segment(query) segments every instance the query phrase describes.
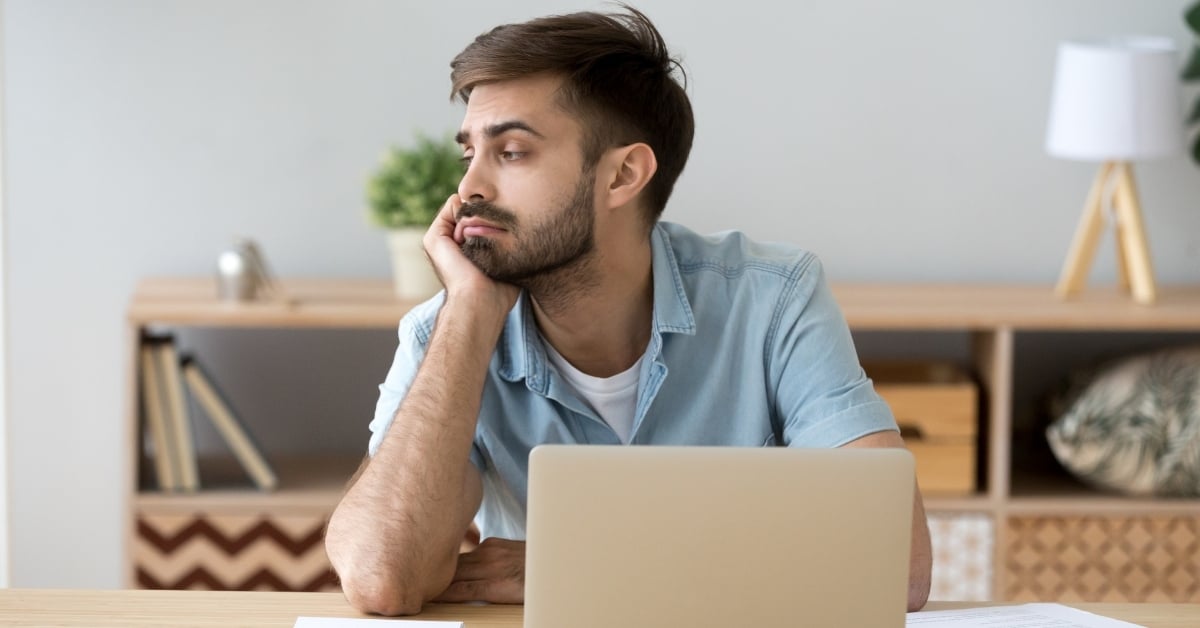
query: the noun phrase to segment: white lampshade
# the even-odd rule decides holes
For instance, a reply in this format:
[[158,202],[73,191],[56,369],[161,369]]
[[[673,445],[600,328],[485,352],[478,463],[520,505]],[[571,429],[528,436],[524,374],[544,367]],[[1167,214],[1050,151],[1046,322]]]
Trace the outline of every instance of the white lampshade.
[[1098,40],[1062,42],[1059,47],[1046,142],[1046,151],[1055,157],[1088,161],[1131,161],[1165,156],[1182,152],[1184,140],[1182,101],[1175,44],[1171,39],[1160,37],[1124,37]]

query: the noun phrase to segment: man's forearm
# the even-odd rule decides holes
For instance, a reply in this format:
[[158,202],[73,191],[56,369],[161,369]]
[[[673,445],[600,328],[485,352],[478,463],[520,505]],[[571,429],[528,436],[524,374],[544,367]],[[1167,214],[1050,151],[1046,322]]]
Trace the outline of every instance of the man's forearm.
[[[909,583],[907,599],[908,611],[918,610],[924,606],[928,598],[930,588],[932,555],[929,531],[922,498],[919,487],[914,486],[909,573]],[[898,431],[886,430],[867,435],[845,444],[844,447],[861,447],[906,448]]]
[[380,447],[343,498],[330,521],[326,544],[331,560],[349,595],[361,594],[361,607],[389,614],[416,612],[422,602],[439,593],[451,580],[462,535],[478,504],[478,479],[469,475],[469,454],[488,365],[504,318],[472,304],[447,302],[439,314],[425,358]]
[[907,611],[917,611],[924,607],[929,597],[931,582],[932,555],[930,535],[922,498],[919,488],[914,488],[914,504],[910,552],[910,567]]

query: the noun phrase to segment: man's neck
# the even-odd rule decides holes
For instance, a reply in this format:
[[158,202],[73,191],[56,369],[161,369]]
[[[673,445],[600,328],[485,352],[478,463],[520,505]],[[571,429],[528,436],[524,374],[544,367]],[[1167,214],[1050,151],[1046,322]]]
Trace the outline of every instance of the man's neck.
[[582,372],[597,377],[608,377],[627,370],[644,354],[650,338],[653,310],[652,253],[648,236],[639,246],[623,251],[621,255],[608,257],[598,254],[587,260],[583,267],[568,271],[571,277],[558,276],[528,287],[540,333],[565,359]]

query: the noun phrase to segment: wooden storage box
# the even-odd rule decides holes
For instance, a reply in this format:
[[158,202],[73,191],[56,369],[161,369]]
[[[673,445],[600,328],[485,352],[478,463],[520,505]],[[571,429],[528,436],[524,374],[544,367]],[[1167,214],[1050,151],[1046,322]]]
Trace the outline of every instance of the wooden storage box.
[[142,508],[136,515],[136,535],[133,540],[132,555],[138,588],[154,589],[270,590],[277,591],[340,591],[340,587],[326,557],[323,541],[327,513],[319,511],[289,514],[267,513],[242,514],[193,512],[175,512],[171,509]]
[[976,459],[978,391],[975,385],[962,369],[952,364],[937,362],[880,362],[864,364],[864,369],[874,382],[876,390],[892,409],[906,444],[915,457],[917,480],[924,495],[964,495],[976,491]]
[[956,513],[935,511],[927,513],[933,559],[930,599],[941,601],[988,601],[992,599],[992,585],[994,578],[994,560],[995,524],[991,513]]
[[1021,515],[1008,518],[1002,568],[1004,572],[1003,599],[1011,601],[1200,603],[1200,515],[1182,513],[1136,514]]

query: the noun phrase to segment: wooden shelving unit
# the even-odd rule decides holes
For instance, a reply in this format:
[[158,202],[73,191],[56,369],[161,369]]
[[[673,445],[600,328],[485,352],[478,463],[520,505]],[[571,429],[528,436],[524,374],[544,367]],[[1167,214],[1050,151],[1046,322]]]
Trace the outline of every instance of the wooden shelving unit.
[[[1064,477],[1013,468],[1014,416],[1014,372],[1035,356],[1019,355],[1017,339],[1028,333],[1104,334],[1134,332],[1161,334],[1160,346],[1173,342],[1171,334],[1200,332],[1200,287],[1163,287],[1157,306],[1139,306],[1115,290],[1090,290],[1074,301],[1057,300],[1050,285],[969,285],[837,284],[833,290],[853,331],[899,334],[954,332],[967,335],[970,347],[965,360],[986,399],[982,427],[983,482],[974,496],[929,497],[926,503],[932,519],[961,517],[990,526],[991,570],[986,583],[990,598],[1113,601],[1148,599],[1200,602],[1200,573],[1193,581],[1177,578],[1166,585],[1178,563],[1200,563],[1200,500],[1134,499],[1102,494]],[[234,304],[217,301],[214,280],[191,278],[155,278],[140,282],[129,305],[127,339],[127,443],[141,443],[135,358],[141,332],[147,328],[392,328],[414,304],[397,301],[387,280],[285,280],[285,302]],[[282,487],[269,495],[248,489],[213,489],[190,495],[167,495],[139,488],[138,455],[130,455],[127,471],[127,579],[130,586],[146,585],[138,570],[146,547],[140,537],[147,520],[156,518],[178,528],[187,517],[241,517],[243,523],[253,518],[306,517],[318,531],[358,460],[278,461]],[[1113,572],[1159,570],[1146,576],[1155,586],[1079,588],[1071,578],[1097,568],[1086,544],[1121,545],[1100,533],[1076,534],[1081,525],[1118,535],[1121,530],[1170,528],[1177,536],[1195,535],[1191,546],[1177,538],[1169,543],[1194,548],[1194,553],[1163,564],[1146,564],[1137,557],[1106,554]],[[1061,563],[1054,544],[1074,543],[1075,563]],[[329,587],[332,582],[311,578],[288,586]],[[243,569],[235,583],[264,585]],[[1044,541],[1037,536],[1041,529],[1049,530]],[[317,543],[310,553],[324,552]]]
[[279,474],[279,487],[270,493],[258,492],[242,481],[225,482],[223,478],[239,478],[241,473],[231,459],[200,461],[202,490],[196,493],[166,493],[149,489],[139,470],[141,434],[136,356],[143,330],[197,327],[233,329],[392,329],[414,304],[396,300],[390,281],[345,279],[283,281],[283,298],[273,302],[227,302],[218,300],[215,280],[204,278],[152,278],[139,282],[127,311],[127,442],[134,444],[127,469],[125,578],[127,586],[147,588],[203,588],[321,590],[337,589],[321,543],[324,524],[360,459],[356,456],[287,458],[266,453]]
[[[987,429],[981,452],[987,463],[978,499],[927,499],[931,521],[943,519],[935,529],[952,536],[956,517],[977,524],[981,518],[989,524],[992,553],[987,597],[1000,600],[1176,601],[1200,602],[1200,575],[1194,569],[1200,562],[1200,499],[1167,500],[1123,497],[1096,491],[1062,474],[1014,467],[1015,372],[1040,356],[1019,354],[1018,339],[1048,332],[1091,335],[1145,333],[1158,336],[1157,346],[1170,345],[1181,332],[1200,333],[1200,287],[1166,287],[1157,306],[1140,306],[1118,290],[1089,290],[1072,301],[1057,300],[1051,286],[1009,285],[836,285],[833,288],[852,330],[900,333],[961,332],[971,337],[969,361],[988,401],[983,418]],[[958,577],[978,577],[980,565],[950,571]],[[962,556],[940,556],[951,563]]]

